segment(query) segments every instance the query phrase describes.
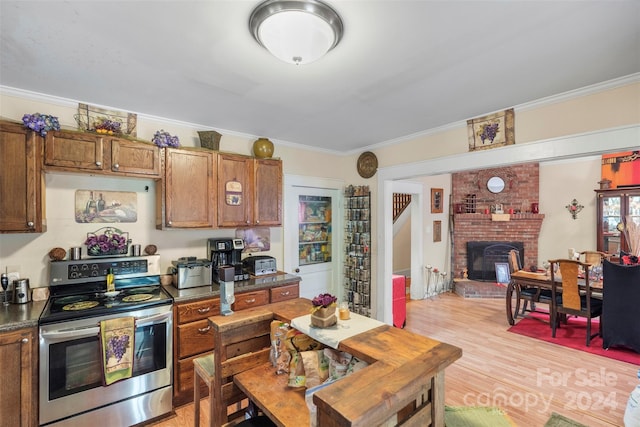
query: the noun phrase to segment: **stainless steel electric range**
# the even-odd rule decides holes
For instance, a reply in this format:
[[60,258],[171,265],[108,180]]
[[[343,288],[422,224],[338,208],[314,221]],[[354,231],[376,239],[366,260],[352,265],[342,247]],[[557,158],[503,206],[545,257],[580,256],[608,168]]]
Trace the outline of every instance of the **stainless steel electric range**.
[[[137,257],[95,258],[70,261],[50,262],[50,297],[39,319],[39,350],[40,366],[39,393],[40,397],[39,422],[40,426],[131,426],[169,413],[172,409],[172,309],[173,299],[163,289],[160,283],[159,255]],[[103,376],[103,359],[100,335],[100,321],[132,316],[135,320],[135,332],[132,344],[133,363],[131,376],[105,386]],[[106,293],[106,276],[111,268],[115,278],[116,292]]]

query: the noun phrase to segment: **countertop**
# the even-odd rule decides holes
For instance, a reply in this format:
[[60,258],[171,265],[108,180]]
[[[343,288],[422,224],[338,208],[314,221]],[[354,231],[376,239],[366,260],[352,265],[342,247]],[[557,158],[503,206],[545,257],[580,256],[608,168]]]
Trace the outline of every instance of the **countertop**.
[[[4,306],[1,301],[3,301],[3,295],[0,291],[0,333],[28,327],[36,327],[38,324],[38,319],[46,304],[46,300],[42,301],[34,301],[23,304],[11,304]],[[280,272],[271,275],[256,277],[252,277],[248,280],[235,283],[235,294],[286,285],[301,282],[301,277],[287,273]],[[219,296],[219,284],[214,285],[187,289],[178,289],[171,285],[164,286],[164,288],[173,298],[175,302],[187,302],[193,300],[215,297]]]
[[45,301],[34,301],[23,304],[9,304],[7,307],[0,302],[0,333],[23,328],[36,327],[38,324],[39,317],[46,303],[46,299]]
[[[252,277],[248,280],[244,281],[235,282],[234,289],[235,294],[286,285],[301,282],[301,277],[283,272],[278,273],[264,276]],[[188,302],[189,301],[220,296],[219,284],[213,284],[215,285],[183,289],[178,289],[172,285],[165,286],[164,288],[173,298],[176,303]]]

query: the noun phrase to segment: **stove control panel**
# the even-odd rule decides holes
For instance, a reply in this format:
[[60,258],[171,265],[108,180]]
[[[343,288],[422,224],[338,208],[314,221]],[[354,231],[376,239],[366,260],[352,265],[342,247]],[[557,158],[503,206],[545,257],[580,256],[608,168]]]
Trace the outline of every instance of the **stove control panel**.
[[160,275],[159,255],[149,255],[151,256],[131,257],[105,258],[99,258],[69,261],[63,261],[51,262],[50,267],[50,285],[54,286],[64,284],[89,282],[106,280],[109,269],[113,269],[113,272],[116,278],[126,278]]

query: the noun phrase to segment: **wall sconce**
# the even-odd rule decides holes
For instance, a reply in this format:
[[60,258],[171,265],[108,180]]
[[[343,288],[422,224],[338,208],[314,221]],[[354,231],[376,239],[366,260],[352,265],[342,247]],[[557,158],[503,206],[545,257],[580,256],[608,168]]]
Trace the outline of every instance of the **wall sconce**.
[[579,204],[579,202],[574,198],[571,202],[570,204],[565,206],[567,210],[571,213],[573,220],[577,219],[577,215],[584,207],[583,205]]

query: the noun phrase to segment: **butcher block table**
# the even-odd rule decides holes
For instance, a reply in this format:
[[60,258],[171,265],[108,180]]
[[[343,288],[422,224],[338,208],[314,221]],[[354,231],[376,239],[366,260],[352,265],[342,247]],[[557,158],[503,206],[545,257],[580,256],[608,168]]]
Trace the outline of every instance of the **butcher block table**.
[[[321,427],[397,425],[401,423],[406,426],[444,426],[444,369],[463,355],[460,348],[384,324],[340,341],[336,348],[370,364],[366,367],[317,391],[313,396],[313,401],[317,408],[317,425]],[[274,367],[269,363],[263,364],[235,375],[233,381],[276,425],[296,427],[309,425],[310,417],[304,397],[304,390],[287,387],[287,374],[276,375]],[[253,324],[266,325],[271,319],[291,323],[295,318],[310,314],[311,300],[300,298],[234,313],[230,316],[215,316],[208,319],[217,332],[227,332]]]

